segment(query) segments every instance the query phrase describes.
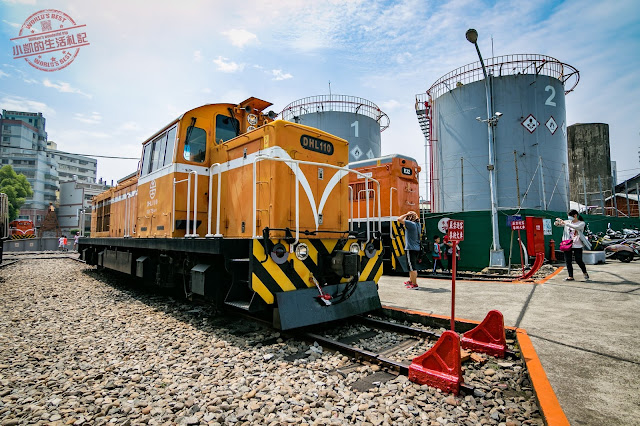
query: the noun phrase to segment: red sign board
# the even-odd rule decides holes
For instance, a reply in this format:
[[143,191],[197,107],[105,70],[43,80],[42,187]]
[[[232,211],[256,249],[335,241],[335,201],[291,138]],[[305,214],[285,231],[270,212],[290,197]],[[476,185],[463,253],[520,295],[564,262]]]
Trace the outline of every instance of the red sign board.
[[464,220],[449,220],[448,225],[448,237],[450,241],[464,241]]
[[526,229],[525,220],[515,220],[511,222],[511,229],[514,230],[524,230]]

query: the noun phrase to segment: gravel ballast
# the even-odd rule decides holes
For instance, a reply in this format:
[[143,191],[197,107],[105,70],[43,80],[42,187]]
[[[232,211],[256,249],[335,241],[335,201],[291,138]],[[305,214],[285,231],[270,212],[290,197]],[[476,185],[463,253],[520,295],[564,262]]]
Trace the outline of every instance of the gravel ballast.
[[278,332],[247,321],[214,316],[208,307],[191,304],[124,285],[120,275],[100,272],[83,264],[66,259],[33,259],[19,261],[0,270],[0,424],[274,424],[434,424],[465,425],[488,424],[509,426],[543,423],[530,389],[509,393],[508,385],[514,380],[525,389],[527,378],[516,368],[516,378],[509,372],[519,365],[506,363],[469,369],[482,386],[474,396],[455,397],[426,386],[415,385],[402,376],[376,385],[365,393],[354,390],[349,385],[379,370],[378,366],[361,366],[342,375],[338,370],[351,364],[351,360],[343,355],[323,350],[320,346],[281,337]]

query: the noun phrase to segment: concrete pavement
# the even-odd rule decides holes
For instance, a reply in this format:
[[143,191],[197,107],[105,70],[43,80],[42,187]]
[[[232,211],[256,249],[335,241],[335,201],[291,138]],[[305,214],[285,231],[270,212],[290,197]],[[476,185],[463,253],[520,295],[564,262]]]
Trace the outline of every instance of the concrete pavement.
[[[543,284],[456,281],[456,317],[481,321],[489,310],[498,309],[503,313],[506,326],[514,326],[526,329],[532,341],[553,388],[570,422],[576,425],[637,425],[640,418],[640,394],[637,390],[640,385],[640,260],[625,265],[617,260],[603,265],[587,265],[591,279],[585,282],[579,271],[574,282],[563,281],[567,274],[564,270]],[[418,278],[419,289],[407,290],[402,283],[408,278],[400,276],[383,276],[379,283],[379,292],[383,305],[449,316],[451,307],[451,281],[445,280]]]

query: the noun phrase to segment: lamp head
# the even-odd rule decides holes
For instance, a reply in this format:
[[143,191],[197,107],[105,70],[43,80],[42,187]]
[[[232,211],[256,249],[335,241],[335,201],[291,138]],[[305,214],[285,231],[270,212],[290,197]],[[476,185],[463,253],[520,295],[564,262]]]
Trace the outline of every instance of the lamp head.
[[495,112],[495,114],[493,114],[497,117],[495,118],[499,118],[504,114],[500,112]]
[[474,29],[468,29],[465,34],[466,38],[469,42],[474,44],[477,42],[478,36],[478,32]]
[[476,117],[476,120],[480,122],[482,122],[482,121],[481,117]]

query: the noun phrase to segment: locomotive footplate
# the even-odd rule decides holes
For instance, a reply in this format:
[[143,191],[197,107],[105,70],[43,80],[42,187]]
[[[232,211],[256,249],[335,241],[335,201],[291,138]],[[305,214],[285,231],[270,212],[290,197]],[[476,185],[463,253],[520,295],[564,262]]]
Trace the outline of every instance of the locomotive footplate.
[[382,308],[375,281],[361,281],[356,283],[355,287],[349,297],[342,299],[342,295],[349,284],[345,283],[324,286],[321,291],[332,296],[333,303],[327,306],[318,302],[318,291],[315,287],[306,289],[275,293],[278,307],[274,309],[273,323],[274,327],[284,330],[337,320],[372,311]]

